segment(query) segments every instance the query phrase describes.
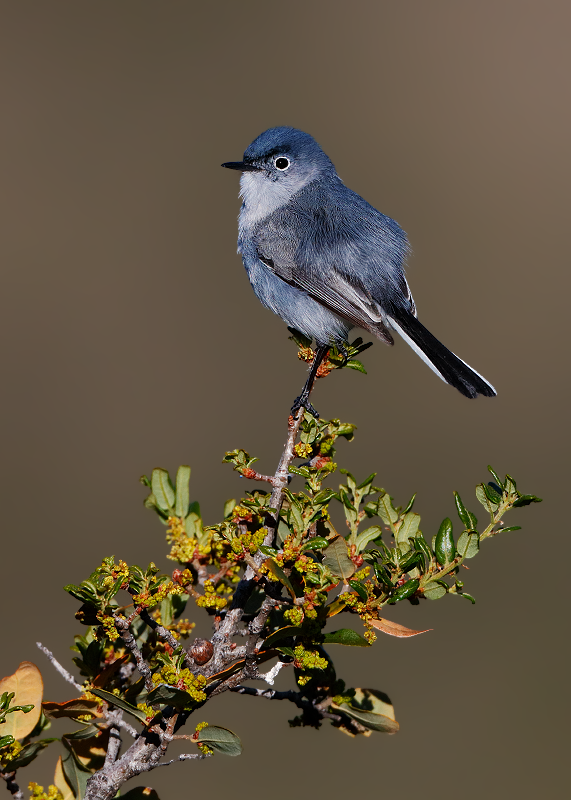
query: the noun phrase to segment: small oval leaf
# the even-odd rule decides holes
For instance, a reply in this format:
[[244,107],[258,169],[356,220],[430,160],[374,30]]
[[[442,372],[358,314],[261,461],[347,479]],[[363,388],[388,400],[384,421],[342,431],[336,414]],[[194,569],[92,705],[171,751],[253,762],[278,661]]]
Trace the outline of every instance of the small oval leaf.
[[234,733],[228,729],[215,726],[209,725],[200,731],[198,738],[198,742],[206,745],[214,750],[229,756],[239,756],[242,752],[242,746],[240,738]]
[[435,553],[438,563],[442,566],[449,564],[454,560],[456,550],[453,537],[453,527],[450,518],[445,518],[442,523],[436,537],[434,548]]
[[155,468],[152,473],[151,486],[158,507],[164,511],[174,511],[175,494],[170,481],[169,475],[167,470],[160,468]]
[[340,577],[345,580],[352,576],[356,569],[355,565],[349,557],[346,540],[341,535],[337,535],[331,541],[324,553],[323,564],[328,567],[332,574]]
[[175,510],[178,517],[184,518],[187,516],[190,503],[189,496],[189,484],[191,469],[189,465],[181,465],[177,471],[176,482],[176,501]]

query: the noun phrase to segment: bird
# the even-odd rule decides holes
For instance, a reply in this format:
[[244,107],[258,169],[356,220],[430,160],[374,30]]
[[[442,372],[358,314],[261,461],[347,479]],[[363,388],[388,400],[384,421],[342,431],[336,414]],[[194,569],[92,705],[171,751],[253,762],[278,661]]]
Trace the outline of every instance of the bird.
[[394,344],[393,332],[398,333],[436,374],[466,397],[495,396],[496,390],[485,378],[447,348],[418,320],[416,306],[404,273],[409,246],[406,234],[394,220],[380,212],[344,184],[330,159],[311,135],[293,127],[279,126],[264,131],[245,150],[242,161],[222,163],[222,167],[242,172],[240,186],[241,205],[238,228],[238,249],[253,289],[262,304],[282,318],[288,326],[316,341],[315,359],[303,390],[292,406],[292,415],[302,407],[318,416],[308,398],[319,366],[333,345],[345,354],[348,332],[354,327],[362,328],[390,346]]

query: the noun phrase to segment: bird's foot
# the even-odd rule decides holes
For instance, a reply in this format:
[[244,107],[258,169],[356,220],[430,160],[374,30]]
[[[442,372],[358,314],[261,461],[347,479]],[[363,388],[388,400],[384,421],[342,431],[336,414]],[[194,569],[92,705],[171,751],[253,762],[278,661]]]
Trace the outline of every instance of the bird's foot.
[[342,362],[340,366],[344,368],[349,359],[349,354],[343,343],[337,343],[337,348],[338,350],[341,354],[343,358]]
[[296,398],[290,412],[291,416],[295,416],[300,409],[303,408],[309,412],[313,416],[317,419],[320,419],[319,414],[309,400],[309,393],[303,391],[302,394]]

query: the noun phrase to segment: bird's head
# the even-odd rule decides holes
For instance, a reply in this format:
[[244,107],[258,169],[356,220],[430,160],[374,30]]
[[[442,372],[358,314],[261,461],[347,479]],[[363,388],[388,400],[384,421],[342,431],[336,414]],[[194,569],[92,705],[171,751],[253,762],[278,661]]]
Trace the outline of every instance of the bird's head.
[[226,162],[221,166],[242,172],[241,188],[243,197],[248,203],[248,195],[258,192],[265,195],[277,195],[283,203],[310,182],[325,175],[335,175],[335,167],[312,136],[302,131],[289,127],[276,127],[265,131],[256,138],[245,151],[243,161],[239,162]]

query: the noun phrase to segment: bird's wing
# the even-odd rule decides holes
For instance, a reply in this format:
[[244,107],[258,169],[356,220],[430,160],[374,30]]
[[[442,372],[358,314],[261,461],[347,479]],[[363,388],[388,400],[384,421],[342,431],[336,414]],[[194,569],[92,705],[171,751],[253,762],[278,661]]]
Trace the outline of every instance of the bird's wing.
[[305,292],[323,305],[355,325],[363,328],[392,344],[388,321],[389,311],[393,305],[402,306],[414,314],[414,306],[402,267],[408,251],[406,236],[395,222],[379,212],[337,180],[329,183],[315,181],[293,197],[291,201],[266,217],[256,228],[253,237],[260,261],[279,278]]
[[328,284],[313,280],[302,270],[292,269],[290,265],[283,267],[267,255],[263,255],[258,251],[258,256],[261,262],[278,277],[288,284],[304,291],[320,303],[349,321],[354,325],[369,331],[385,341],[389,344],[393,344],[393,339],[383,322],[383,315],[377,303],[369,297],[363,289],[348,281],[342,273],[330,268],[328,272]]

